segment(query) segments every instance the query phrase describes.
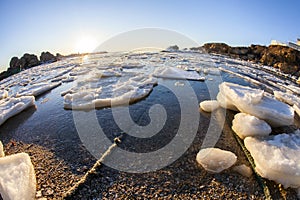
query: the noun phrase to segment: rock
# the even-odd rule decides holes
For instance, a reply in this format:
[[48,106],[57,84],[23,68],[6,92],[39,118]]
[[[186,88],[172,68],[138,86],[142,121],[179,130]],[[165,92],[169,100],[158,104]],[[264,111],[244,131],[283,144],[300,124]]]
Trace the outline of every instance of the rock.
[[49,52],[42,52],[40,58],[40,62],[42,63],[53,62],[57,61],[57,59],[54,55]]
[[30,200],[35,198],[36,190],[36,181],[34,169],[30,159],[29,155],[25,153],[20,153],[8,156],[0,158],[0,191],[1,195],[4,200],[8,199],[9,200],[21,200],[26,199]]
[[232,47],[230,48],[229,49],[229,53],[234,54],[241,55],[245,55],[249,52],[249,48],[247,47]]
[[37,56],[33,54],[29,54],[27,53],[23,55],[20,60],[21,68],[21,69],[25,69],[33,67],[39,65],[40,63]]
[[220,106],[218,101],[214,100],[205,100],[207,101],[202,101],[200,104],[201,109],[205,111],[206,112],[211,112],[219,108]]
[[179,50],[179,47],[176,45],[172,46],[171,46],[166,49],[167,52],[175,52]]
[[203,46],[205,50],[209,53],[215,53],[224,54],[228,54],[230,48],[227,44],[223,43],[205,43],[207,44],[203,44],[205,45]]
[[20,69],[20,59],[17,57],[13,57],[12,59],[11,57],[10,63],[11,64],[9,64],[11,69]]
[[263,177],[277,182],[281,184],[285,187],[300,188],[300,156],[300,132],[298,129],[296,132],[289,134],[281,134],[273,136],[269,136],[266,138],[259,138],[247,137],[244,141],[246,147],[251,154],[255,162],[256,168],[257,173]]
[[261,120],[254,116],[249,115],[244,113],[240,113],[236,114],[232,123],[232,128],[235,133],[242,139],[243,139],[246,137],[251,136],[255,137],[256,136],[267,136],[271,133],[272,129],[271,128],[265,121]]
[[233,165],[236,161],[237,160],[237,156],[233,153],[229,151],[222,150],[218,148],[208,148],[204,149],[201,149],[198,153],[196,157],[196,161],[206,170],[215,173],[219,173],[224,170],[227,169]]
[[233,170],[242,175],[249,178],[250,177],[251,177],[253,173],[251,168],[245,165],[245,164],[241,164],[243,165],[240,165],[233,167]]

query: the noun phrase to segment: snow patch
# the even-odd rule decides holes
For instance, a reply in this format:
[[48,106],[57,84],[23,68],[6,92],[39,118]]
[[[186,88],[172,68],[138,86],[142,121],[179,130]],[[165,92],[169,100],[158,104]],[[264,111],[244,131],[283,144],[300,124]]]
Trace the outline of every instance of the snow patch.
[[3,199],[14,200],[22,200],[27,199],[25,200],[35,199],[36,187],[36,180],[35,175],[34,168],[31,162],[29,155],[25,153],[16,154],[0,158],[0,192]]
[[206,170],[215,173],[219,173],[224,170],[227,169],[232,166],[236,162],[237,158],[237,156],[233,153],[229,151],[222,150],[218,148],[208,148],[204,149],[201,149],[198,153],[196,157],[196,161]]

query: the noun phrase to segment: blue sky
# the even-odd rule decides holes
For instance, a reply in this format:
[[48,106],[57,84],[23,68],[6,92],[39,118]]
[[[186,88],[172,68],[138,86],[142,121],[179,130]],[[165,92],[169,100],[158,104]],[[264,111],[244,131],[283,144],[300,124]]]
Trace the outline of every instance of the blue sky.
[[250,45],[251,43],[268,45],[272,38],[283,42],[294,41],[300,36],[300,26],[299,22],[300,16],[300,1],[278,0],[193,0],[119,0],[35,0],[0,0],[0,67],[4,68],[8,67],[10,58],[14,56],[21,57],[25,52],[39,54],[47,50],[53,53],[69,54],[81,51],[85,43],[100,44],[115,35],[135,29],[153,27],[176,31],[202,44],[206,42],[224,42],[234,46],[241,45]]

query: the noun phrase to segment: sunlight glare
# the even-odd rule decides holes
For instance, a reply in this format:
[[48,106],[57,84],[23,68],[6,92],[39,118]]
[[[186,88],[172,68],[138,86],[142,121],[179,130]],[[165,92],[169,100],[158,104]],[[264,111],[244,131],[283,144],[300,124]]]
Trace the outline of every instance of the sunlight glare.
[[90,53],[96,48],[98,44],[96,40],[93,38],[85,36],[85,37],[80,38],[77,42],[76,46],[75,47],[75,52],[82,53]]

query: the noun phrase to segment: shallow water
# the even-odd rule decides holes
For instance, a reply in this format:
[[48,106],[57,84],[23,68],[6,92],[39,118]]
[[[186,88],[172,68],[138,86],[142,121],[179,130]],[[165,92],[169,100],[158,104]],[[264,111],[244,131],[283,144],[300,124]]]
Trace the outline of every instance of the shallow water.
[[[127,116],[122,113],[118,116],[118,112],[122,111],[121,109],[107,108],[85,111],[79,111],[65,110],[63,103],[64,100],[60,93],[73,87],[82,78],[78,75],[78,80],[72,83],[62,83],[62,85],[36,98],[36,108],[32,107],[6,121],[0,128],[0,139],[5,144],[12,140],[38,144],[60,152],[59,156],[64,158],[68,155],[63,153],[65,150],[77,152],[77,148],[81,148],[81,139],[89,136],[88,141],[93,144],[93,148],[97,146],[97,142],[102,136],[95,135],[95,127],[100,126],[108,139],[112,142],[114,138],[121,135],[123,131],[116,122],[114,118],[130,117],[138,126],[147,126],[151,121],[148,112],[151,107],[158,104],[162,106],[167,114],[166,121],[159,130],[158,133],[146,138],[141,138],[127,134],[123,134],[123,141],[120,147],[127,151],[140,153],[151,152],[158,150],[167,145],[174,139],[179,128],[182,112],[179,101],[173,90],[178,90],[183,97],[192,98],[188,92],[184,89],[185,87],[192,88],[196,98],[194,102],[198,103],[204,100],[211,99],[215,99],[218,90],[218,86],[220,77],[214,73],[204,72],[204,69],[216,70],[218,66],[238,73],[240,73],[241,61],[227,60],[221,57],[204,55],[193,53],[171,53],[132,55],[128,54],[104,54],[99,56],[95,56],[88,61],[82,61],[78,59],[69,60],[43,67],[31,68],[32,72],[24,72],[38,80],[41,80],[45,70],[48,74],[46,79],[54,79],[58,73],[51,73],[51,67],[59,70],[64,75],[71,73],[84,74],[95,66],[103,69],[109,65],[114,66],[121,63],[127,63],[123,70],[127,73],[140,73],[141,69],[146,74],[153,72],[153,69],[158,66],[174,66],[183,65],[189,68],[200,69],[200,75],[205,76],[206,81],[188,81],[178,80],[158,79],[158,85],[154,87],[153,91],[145,99],[128,106],[130,116]],[[197,126],[196,132],[204,132],[208,130],[202,128],[208,126],[209,121],[201,117],[197,107],[193,115],[185,115],[186,121]],[[257,85],[233,74],[224,72],[220,72],[222,80],[258,88],[265,88],[266,84]],[[74,120],[74,116],[86,116],[85,121],[89,122],[93,121],[96,114],[98,123],[90,126],[85,133],[79,133]],[[17,81],[11,83],[12,85],[9,93],[14,94],[20,86]],[[102,155],[99,152],[106,150],[109,146],[105,146],[95,150],[97,156]],[[6,88],[9,84],[5,81],[2,81],[2,87]],[[192,116],[196,114],[200,119],[200,121],[195,120]],[[84,65],[78,67],[74,66],[79,63]],[[62,67],[55,66],[68,66],[66,70]],[[142,64],[136,68],[137,63]],[[168,85],[173,87],[168,89]],[[260,73],[266,72],[256,71]],[[24,75],[17,77],[24,77]]]

